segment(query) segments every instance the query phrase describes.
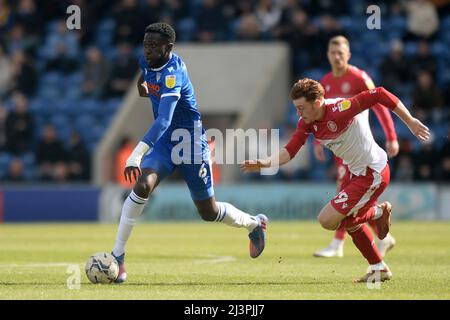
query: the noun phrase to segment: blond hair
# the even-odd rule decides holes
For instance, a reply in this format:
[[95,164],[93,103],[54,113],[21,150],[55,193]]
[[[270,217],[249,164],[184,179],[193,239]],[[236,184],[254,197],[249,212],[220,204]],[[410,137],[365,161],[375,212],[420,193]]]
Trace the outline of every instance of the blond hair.
[[340,44],[346,45],[350,52],[350,45],[349,40],[345,37],[341,35],[340,35],[333,37],[329,40],[328,45],[329,48],[332,45],[342,45]]

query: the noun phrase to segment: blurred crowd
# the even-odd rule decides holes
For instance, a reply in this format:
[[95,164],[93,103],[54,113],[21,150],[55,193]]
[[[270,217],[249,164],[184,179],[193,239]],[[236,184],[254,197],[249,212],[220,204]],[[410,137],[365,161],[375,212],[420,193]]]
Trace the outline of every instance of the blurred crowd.
[[[378,85],[382,85],[399,96],[419,118],[430,126],[434,134],[431,143],[421,144],[413,141],[403,125],[396,122],[401,148],[399,156],[391,160],[393,169],[392,179],[399,181],[450,181],[450,146],[449,142],[450,94],[450,0],[392,0],[382,1],[346,0],[339,1],[323,0],[188,0],[98,0],[94,1],[80,0],[0,0],[0,181],[69,181],[89,179],[91,154],[130,85],[138,67],[136,58],[141,48],[142,34],[146,25],[160,20],[169,23],[177,29],[177,42],[284,41],[291,47],[292,79],[307,76],[318,80],[330,70],[326,56],[327,44],[330,37],[341,34],[349,38],[352,52],[351,63],[368,72]],[[332,160],[325,164],[317,163],[308,148],[308,153],[280,174],[280,179],[288,180],[300,178],[322,181],[334,176]],[[367,19],[366,8],[373,3],[381,8],[381,30],[369,30],[365,28]],[[67,7],[74,4],[81,8],[81,30],[68,30],[66,25]],[[286,139],[296,122],[294,111],[291,107],[284,123],[279,124]],[[375,119],[372,124],[375,137],[384,145],[382,132]]]

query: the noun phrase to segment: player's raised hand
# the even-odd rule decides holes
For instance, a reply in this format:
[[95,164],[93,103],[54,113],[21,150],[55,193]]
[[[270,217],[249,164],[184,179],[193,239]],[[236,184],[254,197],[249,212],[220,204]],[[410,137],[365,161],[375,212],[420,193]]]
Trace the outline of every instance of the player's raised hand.
[[129,166],[124,169],[124,174],[125,180],[130,182],[130,183],[134,182],[132,180],[133,176],[136,182],[137,182],[138,177],[141,175],[141,171],[139,167]]
[[416,118],[412,118],[414,119],[407,125],[412,133],[421,141],[425,141],[429,139],[430,133],[429,128],[422,123],[421,121]]
[[270,167],[270,163],[268,160],[264,160],[259,159],[255,160],[247,160],[243,162],[240,166],[240,169],[244,172],[254,172],[258,171],[263,168],[267,168]]

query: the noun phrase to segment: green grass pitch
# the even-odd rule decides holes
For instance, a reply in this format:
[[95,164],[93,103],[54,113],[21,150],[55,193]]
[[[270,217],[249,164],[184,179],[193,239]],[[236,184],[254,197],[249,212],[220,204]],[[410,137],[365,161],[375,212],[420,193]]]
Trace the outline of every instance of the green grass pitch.
[[[450,299],[450,222],[394,222],[392,232],[397,240],[397,245],[388,255],[386,259],[394,274],[393,280],[384,283],[377,289],[370,289],[364,284],[353,284],[352,279],[365,273],[367,264],[356,250],[350,238],[346,241],[344,258],[322,259],[312,257],[312,252],[325,246],[333,234],[321,229],[317,222],[292,222],[269,222],[267,248],[260,258],[252,259],[248,256],[248,240],[246,231],[212,223],[173,223],[137,224],[127,247],[128,282],[120,285],[94,285],[89,283],[84,273],[84,263],[93,252],[110,251],[114,242],[117,225],[101,224],[20,224],[0,225],[0,299],[220,299],[434,299]],[[77,273],[67,273],[68,264],[80,266],[81,272],[81,284],[79,289],[67,289],[67,279]]]

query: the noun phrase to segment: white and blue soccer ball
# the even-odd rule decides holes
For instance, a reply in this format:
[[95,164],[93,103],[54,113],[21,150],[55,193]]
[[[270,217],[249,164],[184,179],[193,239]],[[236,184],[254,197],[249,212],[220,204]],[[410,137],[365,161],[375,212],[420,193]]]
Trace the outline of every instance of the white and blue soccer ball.
[[114,282],[117,278],[119,273],[119,267],[117,262],[115,258],[111,254],[103,252],[99,252],[89,257],[86,263],[85,268],[86,273],[87,277],[92,283],[96,284],[98,283],[105,284]]

